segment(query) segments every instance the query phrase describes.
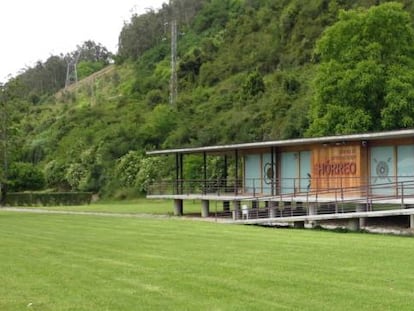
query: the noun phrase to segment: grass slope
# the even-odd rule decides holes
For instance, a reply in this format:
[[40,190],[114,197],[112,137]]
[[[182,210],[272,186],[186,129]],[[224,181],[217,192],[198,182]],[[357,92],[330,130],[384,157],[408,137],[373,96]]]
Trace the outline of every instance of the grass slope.
[[412,238],[361,234],[343,234],[305,230],[270,229],[248,226],[235,226],[179,220],[117,218],[90,216],[21,214],[0,211],[0,311],[14,310],[187,310],[412,310],[414,254]]

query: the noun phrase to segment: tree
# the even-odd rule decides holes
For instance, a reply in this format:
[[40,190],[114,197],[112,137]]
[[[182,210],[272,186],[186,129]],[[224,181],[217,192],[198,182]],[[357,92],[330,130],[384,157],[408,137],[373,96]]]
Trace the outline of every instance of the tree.
[[119,36],[119,42],[118,59],[138,59],[147,50],[155,46],[163,37],[165,20],[163,20],[161,15],[156,14],[156,11],[151,10],[142,15],[135,15],[132,17],[130,22],[125,24]]
[[260,94],[265,92],[265,86],[264,81],[262,76],[258,71],[254,71],[254,72],[249,73],[247,77],[242,86],[243,94],[246,98],[255,97],[259,95]]
[[0,171],[1,171],[0,183],[1,193],[1,201],[0,199],[1,206],[4,206],[6,202],[7,191],[8,177],[8,130],[7,132],[8,124],[8,117],[6,91],[5,87],[2,85],[0,85],[0,97],[1,121],[0,119],[1,124],[0,131],[1,131],[0,135],[1,141],[1,151],[2,149],[1,156],[2,160],[1,167]]
[[353,10],[340,13],[338,22],[328,28],[317,43],[315,55],[320,62],[315,81],[315,94],[310,111],[310,127],[307,133],[310,137],[333,134],[342,134],[403,128],[414,126],[414,32],[409,14],[403,10],[402,5],[395,3],[386,3],[366,10]]
[[99,43],[95,43],[95,42],[91,40],[85,41],[82,45],[77,47],[77,51],[72,53],[80,52],[79,61],[94,62],[100,62],[106,64],[108,64],[111,60],[113,56],[111,52],[108,51],[106,47]]
[[1,194],[0,205],[4,206],[6,202],[6,198],[10,181],[9,176],[9,171],[10,163],[13,163],[14,159],[17,155],[18,146],[21,142],[18,132],[17,124],[21,118],[20,111],[24,111],[24,106],[20,103],[18,99],[21,95],[21,85],[17,79],[12,79],[5,85],[0,84],[0,162],[0,182]]

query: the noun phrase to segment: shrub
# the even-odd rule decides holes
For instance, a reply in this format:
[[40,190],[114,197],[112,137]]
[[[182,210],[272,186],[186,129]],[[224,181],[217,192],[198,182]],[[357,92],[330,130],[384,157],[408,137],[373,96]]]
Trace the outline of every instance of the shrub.
[[42,171],[30,163],[20,162],[16,162],[10,167],[9,176],[9,185],[11,191],[39,190],[43,188],[45,184],[45,179]]

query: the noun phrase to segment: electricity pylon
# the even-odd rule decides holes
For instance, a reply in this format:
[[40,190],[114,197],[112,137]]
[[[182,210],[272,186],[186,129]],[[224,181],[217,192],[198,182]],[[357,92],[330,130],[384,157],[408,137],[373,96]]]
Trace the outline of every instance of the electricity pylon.
[[69,60],[69,61],[67,64],[67,70],[66,77],[65,88],[66,88],[72,84],[76,83],[78,82],[77,69],[77,63],[79,59],[80,55],[80,51],[77,51],[73,59]]

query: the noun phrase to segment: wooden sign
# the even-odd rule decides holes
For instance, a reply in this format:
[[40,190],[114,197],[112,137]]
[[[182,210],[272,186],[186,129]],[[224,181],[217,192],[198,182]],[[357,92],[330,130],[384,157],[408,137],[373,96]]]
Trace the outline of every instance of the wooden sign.
[[361,174],[361,149],[360,145],[338,145],[322,145],[314,148],[312,154],[312,189],[325,191],[340,189],[346,187],[356,187],[360,186]]

